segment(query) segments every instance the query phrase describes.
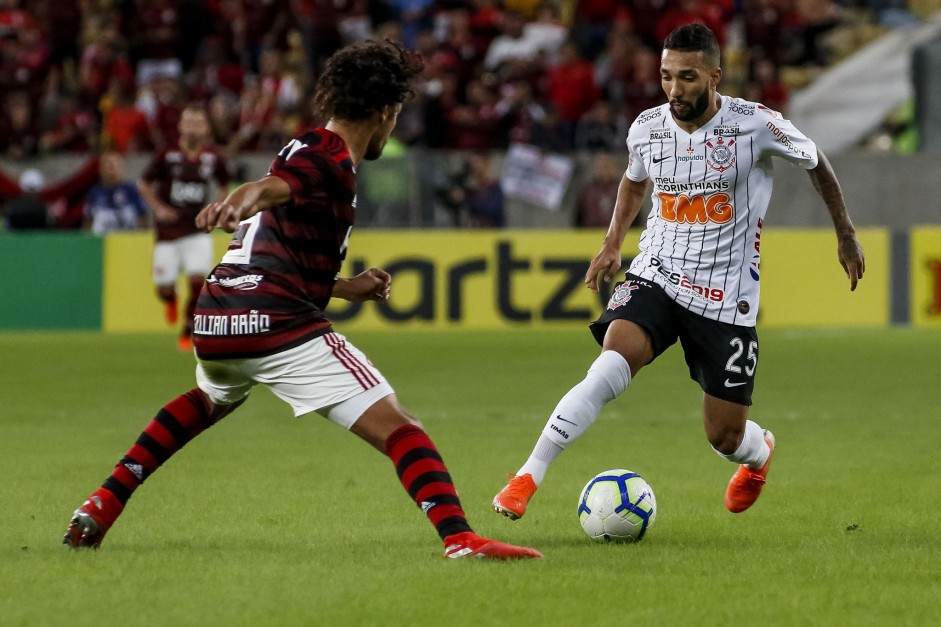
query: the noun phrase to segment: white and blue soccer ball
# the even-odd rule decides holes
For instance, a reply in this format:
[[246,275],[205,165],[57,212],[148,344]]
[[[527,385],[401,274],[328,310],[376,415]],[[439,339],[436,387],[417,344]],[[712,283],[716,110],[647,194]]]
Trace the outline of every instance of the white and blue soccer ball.
[[590,538],[597,541],[635,542],[642,540],[656,519],[656,498],[650,485],[637,473],[623,469],[614,469],[600,473],[590,480],[581,492],[578,507],[578,516],[582,527]]

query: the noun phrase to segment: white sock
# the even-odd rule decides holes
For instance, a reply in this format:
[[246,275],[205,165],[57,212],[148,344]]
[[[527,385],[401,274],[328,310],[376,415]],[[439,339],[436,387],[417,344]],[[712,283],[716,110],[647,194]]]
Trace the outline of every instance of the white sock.
[[742,441],[736,451],[729,456],[716,450],[718,455],[732,462],[745,465],[751,468],[758,469],[764,466],[770,454],[770,449],[764,439],[763,429],[753,421],[747,419]]
[[631,379],[630,369],[625,359],[617,352],[608,350],[602,352],[589,369],[585,378],[568,392],[559,402],[545,426],[530,457],[516,475],[531,474],[536,485],[541,484],[551,463],[568,445],[582,435],[595,420],[606,403],[613,399],[626,389]]

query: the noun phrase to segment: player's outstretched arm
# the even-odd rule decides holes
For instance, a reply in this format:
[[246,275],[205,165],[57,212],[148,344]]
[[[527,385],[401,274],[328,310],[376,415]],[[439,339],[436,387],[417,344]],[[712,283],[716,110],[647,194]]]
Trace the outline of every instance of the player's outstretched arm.
[[277,176],[268,176],[259,180],[242,184],[222,201],[210,203],[201,210],[195,220],[197,228],[208,233],[217,227],[231,233],[237,229],[240,222],[249,218],[258,213],[289,202],[292,197],[292,190],[286,181]]
[[585,286],[594,293],[598,293],[600,281],[610,282],[621,267],[621,258],[620,251],[627,231],[639,212],[646,195],[649,179],[638,182],[633,181],[624,175],[620,183],[611,223],[604,239],[601,251],[593,259],[585,276]]
[[338,278],[334,286],[332,296],[350,301],[375,301],[384,303],[389,300],[391,288],[391,276],[384,271],[376,268],[372,268],[352,278]]
[[855,228],[848,214],[840,184],[830,163],[822,151],[818,150],[818,165],[809,171],[810,178],[815,188],[823,200],[829,212],[834,225],[838,241],[838,258],[850,282],[851,291],[855,290],[858,282],[863,276],[865,269],[865,259],[863,250],[856,237]]

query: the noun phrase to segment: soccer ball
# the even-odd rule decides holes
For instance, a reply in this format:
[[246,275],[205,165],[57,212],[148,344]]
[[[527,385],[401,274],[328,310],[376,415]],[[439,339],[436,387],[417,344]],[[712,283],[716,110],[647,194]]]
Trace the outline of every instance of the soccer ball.
[[642,539],[656,518],[656,501],[654,493],[649,484],[638,474],[624,469],[616,469],[603,472],[591,479],[581,492],[578,507],[578,516],[582,527],[590,538],[597,541],[635,542]]

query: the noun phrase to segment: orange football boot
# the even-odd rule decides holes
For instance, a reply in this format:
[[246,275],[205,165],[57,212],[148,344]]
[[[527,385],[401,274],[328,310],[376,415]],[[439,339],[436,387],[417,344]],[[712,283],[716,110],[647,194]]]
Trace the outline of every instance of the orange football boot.
[[495,511],[513,520],[517,520],[524,515],[529,501],[537,490],[531,474],[527,473],[520,476],[513,476],[510,481],[494,498],[492,502]]
[[731,479],[728,485],[725,497],[725,503],[729,511],[736,513],[743,512],[753,505],[758,498],[765,483],[775,445],[775,438],[770,431],[764,429],[764,439],[770,450],[768,458],[763,467],[759,469],[753,469],[741,464]]

